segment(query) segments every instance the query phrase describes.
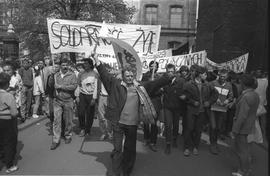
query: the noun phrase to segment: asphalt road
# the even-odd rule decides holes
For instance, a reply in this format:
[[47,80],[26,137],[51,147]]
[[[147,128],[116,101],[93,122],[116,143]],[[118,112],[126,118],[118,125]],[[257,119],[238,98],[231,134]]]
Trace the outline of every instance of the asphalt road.
[[[101,134],[97,125],[97,121],[95,120],[91,136],[86,138],[80,137],[74,133],[71,144],[65,144],[63,140],[58,148],[53,151],[49,150],[52,141],[52,137],[50,133],[48,124],[49,120],[45,119],[22,130],[19,133],[18,152],[17,159],[19,170],[13,174],[20,175],[105,175],[111,172],[111,166],[110,153],[113,148],[111,141],[100,141],[99,138]],[[198,156],[191,155],[190,157],[184,157],[182,146],[183,142],[181,137],[179,137],[179,144],[178,148],[173,148],[170,155],[164,155],[164,138],[159,138],[158,142],[159,152],[153,152],[143,145],[143,134],[140,129],[138,132],[137,151],[137,159],[131,176],[220,176],[230,176],[232,172],[237,165],[236,158],[229,145],[230,141],[226,143],[220,143],[221,153],[218,155],[213,155],[209,153],[207,142],[208,142],[208,135],[202,135],[203,143],[200,147]],[[268,176],[268,151],[257,145],[252,145],[252,152],[254,157],[253,164],[253,172],[255,176]],[[5,167],[0,163],[0,175],[5,174]]]

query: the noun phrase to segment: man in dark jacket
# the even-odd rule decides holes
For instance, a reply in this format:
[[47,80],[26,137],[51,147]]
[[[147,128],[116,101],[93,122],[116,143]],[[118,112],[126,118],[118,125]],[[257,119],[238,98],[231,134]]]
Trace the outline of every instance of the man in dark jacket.
[[[165,76],[159,79],[154,81],[146,82],[142,85],[135,81],[136,73],[135,69],[131,67],[126,67],[122,69],[122,81],[115,78],[107,72],[107,71],[97,58],[96,55],[92,55],[95,61],[97,69],[100,75],[101,80],[105,88],[108,93],[108,103],[105,115],[105,118],[112,122],[113,132],[113,142],[114,148],[111,154],[113,170],[114,174],[118,176],[123,172],[123,175],[126,176],[130,175],[135,163],[136,157],[136,150],[137,128],[138,123],[143,119],[147,120],[147,119],[154,123],[154,119],[152,119],[156,117],[156,112],[151,101],[149,97],[150,96],[161,87],[164,86],[170,82],[172,78]],[[122,153],[122,144],[124,138],[124,149]]]
[[[164,111],[165,117],[164,115],[165,123],[165,135],[166,141],[165,154],[170,154],[171,150],[171,143],[173,140],[173,147],[177,147],[177,141],[179,126],[179,118],[185,114],[185,102],[179,98],[183,95],[183,87],[185,80],[182,78],[178,77],[178,79],[173,79],[172,83],[164,87],[164,97],[163,101],[164,107]],[[166,67],[166,71],[168,75],[174,76],[176,74],[175,71],[175,65],[169,63]]]
[[[158,133],[157,119],[156,119],[154,124],[144,124],[143,128],[144,134],[145,145],[149,147],[149,149],[155,152],[157,152],[157,148],[156,145]],[[144,74],[143,73],[142,82],[148,81],[152,81],[158,79],[159,77],[157,73],[158,68],[159,66],[158,62],[152,61],[149,64],[149,66],[150,70]],[[158,116],[159,116],[161,107],[161,91],[158,91],[155,93],[150,97]]]
[[236,110],[232,131],[234,136],[235,144],[235,148],[240,166],[237,172],[233,172],[232,175],[236,176],[241,175],[250,175],[251,169],[251,164],[249,160],[250,156],[248,142],[247,143],[247,138],[248,134],[251,134],[254,127],[256,117],[256,113],[260,102],[259,95],[255,92],[253,88],[254,84],[254,80],[251,75],[245,74],[243,74],[240,78],[240,82],[243,88],[243,91],[236,101]]
[[21,93],[21,109],[20,107],[21,115],[21,120],[23,123],[26,119],[27,118],[31,117],[30,112],[31,114],[31,109],[33,93],[33,70],[31,66],[30,61],[29,59],[25,59],[22,64],[23,68],[22,66],[18,71],[18,72],[22,79],[23,85]]
[[190,149],[193,149],[193,154],[198,156],[198,148],[200,141],[203,124],[205,120],[206,116],[209,116],[210,110],[210,106],[216,101],[218,97],[218,93],[216,89],[208,83],[203,81],[206,79],[206,69],[202,67],[198,66],[195,71],[193,79],[188,82],[184,85],[184,94],[186,95],[187,109],[187,113],[185,123],[186,128],[184,134],[184,156],[190,156]]

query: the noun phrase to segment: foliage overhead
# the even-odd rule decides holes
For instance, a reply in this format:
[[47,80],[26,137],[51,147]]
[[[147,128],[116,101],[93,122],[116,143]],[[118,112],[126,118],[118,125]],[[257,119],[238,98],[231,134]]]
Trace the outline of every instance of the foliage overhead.
[[81,20],[102,22],[103,21],[110,23],[129,23],[135,11],[135,7],[128,7],[126,3],[121,0],[6,0],[8,8],[11,12],[10,19],[11,23],[15,26],[15,31],[19,36],[21,44],[21,48],[25,48],[29,49],[31,58],[36,61],[42,59],[44,56],[49,54],[49,43],[47,27],[46,20],[48,17],[53,18],[65,19],[74,20]]

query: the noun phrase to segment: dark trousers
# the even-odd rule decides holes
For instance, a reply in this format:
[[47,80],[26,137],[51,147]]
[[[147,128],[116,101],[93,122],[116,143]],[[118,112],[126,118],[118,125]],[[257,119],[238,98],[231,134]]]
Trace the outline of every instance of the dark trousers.
[[235,150],[239,163],[239,168],[244,172],[248,172],[250,170],[251,166],[250,159],[249,146],[247,140],[247,135],[245,134],[238,134],[236,135],[235,136],[235,141],[234,139],[235,145]]
[[228,109],[227,113],[226,126],[226,134],[229,134],[232,130],[233,123],[233,119],[235,115],[235,110],[237,109],[233,108],[230,108],[232,109]]
[[158,129],[156,122],[154,123],[156,124],[144,124],[143,130],[144,132],[144,139],[151,144],[156,144],[157,141]]
[[91,128],[93,123],[95,110],[95,105],[91,106],[91,102],[93,97],[92,95],[88,95],[80,93],[79,98],[79,110],[78,114],[79,120],[79,125],[81,129],[85,130],[86,133],[90,133]]
[[22,87],[21,96],[21,109],[20,107],[21,113],[21,117],[24,119],[29,117],[31,113],[32,100],[33,94],[33,87],[22,86],[24,87]]
[[226,112],[210,111],[210,143],[213,144],[217,144],[218,136],[219,135],[220,135],[225,124],[224,125],[227,115],[227,113]]
[[165,134],[166,142],[167,144],[171,143],[172,139],[174,139],[175,140],[179,134],[178,132],[179,130],[179,125],[180,111],[175,109],[171,109],[165,108],[164,110],[164,114],[165,130]]
[[193,114],[193,112],[188,111],[186,116],[184,117],[186,118],[184,122],[185,122],[184,141],[184,149],[198,148],[200,141],[203,125],[206,117],[206,113],[205,112],[201,112],[198,114]]
[[3,154],[3,161],[5,164],[7,168],[8,168],[14,165],[14,161],[16,153],[17,143],[18,130],[17,127],[17,119],[5,120],[0,119],[0,147],[2,151],[1,151]]
[[[112,125],[113,129],[113,142],[114,148],[111,154],[112,162],[112,166],[114,174],[118,175],[122,172],[125,173],[130,174],[134,166],[136,158],[136,148],[137,130],[137,126],[135,125],[126,125],[117,123],[113,123]],[[122,149],[122,146],[123,138],[125,139],[124,144],[124,149]]]

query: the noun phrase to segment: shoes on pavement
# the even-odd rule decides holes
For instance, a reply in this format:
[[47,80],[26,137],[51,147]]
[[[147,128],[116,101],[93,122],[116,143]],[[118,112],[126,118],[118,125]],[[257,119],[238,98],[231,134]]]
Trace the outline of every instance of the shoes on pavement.
[[153,152],[157,152],[158,151],[156,145],[157,144],[153,144],[153,143],[149,145],[148,144],[149,149],[153,151]]
[[226,138],[226,136],[222,134],[221,133],[219,137],[220,139],[220,140],[224,141]]
[[24,123],[26,119],[22,117],[23,118],[20,118],[21,123]]
[[50,150],[55,150],[60,144],[60,142],[58,143],[53,142],[50,148]]
[[171,148],[170,144],[167,144],[165,149],[164,153],[168,155],[171,153]]
[[85,131],[83,130],[81,130],[79,134],[80,137],[84,137],[85,135]]
[[40,117],[36,114],[34,114],[33,113],[32,118],[36,119]]
[[232,176],[244,176],[244,173],[240,171],[236,171],[238,172],[232,172]]
[[108,133],[108,136],[109,140],[113,140],[113,134],[112,133]]
[[65,138],[65,144],[67,144],[71,143],[72,138],[71,140],[71,138],[67,138],[66,140]]
[[7,174],[14,172],[18,170],[18,166],[16,165],[11,166],[10,168],[6,169],[6,173],[9,173]]
[[218,155],[218,150],[216,145],[210,145],[210,152],[215,155]]
[[107,139],[108,137],[108,135],[104,134],[102,134],[100,138],[101,141],[103,141]]
[[150,141],[149,140],[145,140],[144,142],[144,146],[146,146],[150,145]]
[[196,155],[200,154],[199,153],[197,148],[194,148],[193,150],[193,154]]
[[184,152],[184,156],[189,156],[190,154],[190,153],[189,149],[185,149]]
[[175,138],[173,141],[172,147],[177,148],[177,140]]

